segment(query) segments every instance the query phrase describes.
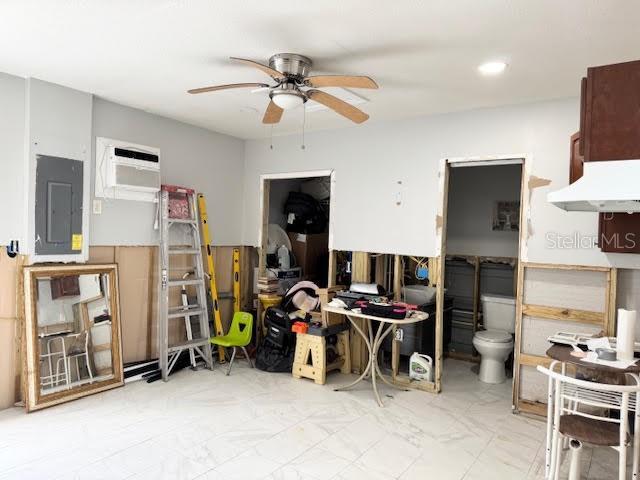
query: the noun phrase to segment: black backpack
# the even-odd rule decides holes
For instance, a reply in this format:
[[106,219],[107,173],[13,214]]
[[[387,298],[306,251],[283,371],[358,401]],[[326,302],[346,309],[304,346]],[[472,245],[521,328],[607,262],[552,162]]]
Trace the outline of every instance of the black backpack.
[[258,347],[256,357],[256,368],[269,372],[291,372],[294,359],[296,342],[296,334],[291,331],[292,322],[287,312],[275,307],[269,307],[265,313],[265,325],[267,329],[267,333],[261,344]]

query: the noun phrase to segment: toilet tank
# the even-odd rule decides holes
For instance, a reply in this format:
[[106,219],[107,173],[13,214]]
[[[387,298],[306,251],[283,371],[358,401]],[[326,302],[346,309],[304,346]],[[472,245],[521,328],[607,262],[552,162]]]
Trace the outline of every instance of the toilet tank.
[[482,294],[481,298],[483,313],[483,318],[484,328],[488,330],[498,330],[515,333],[515,298],[513,297],[495,294]]

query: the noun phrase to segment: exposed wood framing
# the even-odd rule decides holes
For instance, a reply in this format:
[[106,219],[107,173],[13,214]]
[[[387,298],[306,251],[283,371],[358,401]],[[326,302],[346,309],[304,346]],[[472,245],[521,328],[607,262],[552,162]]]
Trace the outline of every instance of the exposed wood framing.
[[[613,332],[617,283],[617,272],[615,268],[575,265],[563,265],[540,263],[530,263],[520,262],[518,268],[518,281],[516,307],[516,323],[515,358],[513,384],[513,410],[540,415],[546,415],[546,406],[542,403],[520,398],[521,384],[521,373],[522,367],[535,367],[539,365],[548,366],[551,360],[544,356],[527,354],[522,351],[523,340],[522,335],[523,317],[526,316],[530,319],[539,319],[563,321],[584,325],[599,326],[606,332]],[[558,270],[601,273],[606,275],[606,283],[602,293],[605,297],[603,312],[597,312],[572,308],[563,308],[555,306],[525,304],[526,286],[525,278],[526,270],[538,270]]]
[[442,173],[442,201],[440,209],[441,220],[435,224],[439,224],[440,246],[440,254],[437,258],[436,265],[437,274],[436,279],[436,317],[435,340],[434,376],[435,392],[438,393],[441,391],[441,383],[443,363],[443,335],[444,313],[444,294],[446,251],[446,240],[448,209],[449,179],[450,175],[450,166],[448,160],[443,160],[444,167]]
[[515,335],[514,350],[513,384],[512,387],[512,406],[516,411],[517,409],[519,394],[521,355],[522,333],[523,300],[524,292],[524,262],[520,261],[519,260],[517,270],[516,303]]
[[528,366],[532,367],[543,366],[548,368],[552,360],[548,357],[544,356],[532,355],[521,353],[519,359],[521,366]]
[[605,313],[574,309],[535,305],[523,304],[522,309],[522,314],[533,317],[555,320],[571,321],[581,323],[586,323],[600,325],[604,324]]
[[[438,262],[438,267],[439,278],[436,287],[436,311],[435,348],[434,371],[434,391],[438,394],[441,390],[441,384],[443,361],[443,335],[444,313],[444,271],[445,253],[443,249]],[[444,221],[443,228],[446,228],[446,215]],[[448,169],[447,176],[448,178]]]
[[547,405],[539,402],[535,402],[524,400],[520,400],[518,407],[518,412],[539,416],[543,416],[543,417],[547,415]]
[[473,302],[473,333],[475,334],[478,329],[479,316],[480,290],[480,261],[479,257],[475,257],[473,262],[474,268]]
[[329,250],[328,273],[328,287],[332,287],[336,285],[337,267],[337,251],[333,250]]
[[[404,274],[403,269],[402,259],[400,255],[394,255],[393,286],[394,284],[394,300],[399,301],[401,300],[401,290],[403,274]],[[392,379],[395,383],[397,379],[399,366],[400,354],[399,342],[395,340],[396,336],[397,327],[394,323],[392,333],[392,356],[391,360],[392,374]]]
[[[351,345],[351,358],[352,356],[351,367],[353,372],[358,374],[362,373],[362,370],[367,363],[368,359],[368,354],[366,346],[364,342],[353,326],[350,333]],[[358,282],[369,283],[371,280],[371,267],[370,254],[366,252],[352,252],[352,282]],[[361,319],[354,319],[365,333],[367,332],[366,323]]]

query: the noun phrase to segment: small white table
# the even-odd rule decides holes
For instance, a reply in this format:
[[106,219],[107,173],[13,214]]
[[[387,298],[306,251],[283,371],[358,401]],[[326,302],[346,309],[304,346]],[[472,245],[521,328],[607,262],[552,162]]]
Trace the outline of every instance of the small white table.
[[[351,388],[360,382],[370,373],[373,391],[377,401],[380,406],[384,406],[380,397],[377,386],[377,376],[389,386],[403,390],[405,390],[389,382],[382,374],[377,360],[379,348],[386,337],[392,330],[394,326],[415,323],[426,320],[430,317],[427,313],[419,311],[410,311],[405,319],[394,319],[367,315],[354,311],[338,307],[324,306],[322,310],[330,313],[341,314],[346,316],[355,329],[364,341],[369,352],[369,358],[367,366],[359,377],[351,383],[334,389],[334,391],[339,391]],[[363,319],[366,323],[368,331],[367,336],[354,319]],[[379,324],[375,336],[372,327],[372,321],[377,321]]]

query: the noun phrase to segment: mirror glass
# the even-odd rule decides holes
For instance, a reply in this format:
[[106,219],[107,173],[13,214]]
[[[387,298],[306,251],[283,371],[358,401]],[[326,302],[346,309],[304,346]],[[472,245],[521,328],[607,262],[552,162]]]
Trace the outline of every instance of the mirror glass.
[[86,385],[113,379],[115,374],[112,350],[112,319],[109,273],[89,273],[60,276],[41,277],[35,278],[35,298],[37,346],[39,365],[39,386],[41,395],[56,393]]

